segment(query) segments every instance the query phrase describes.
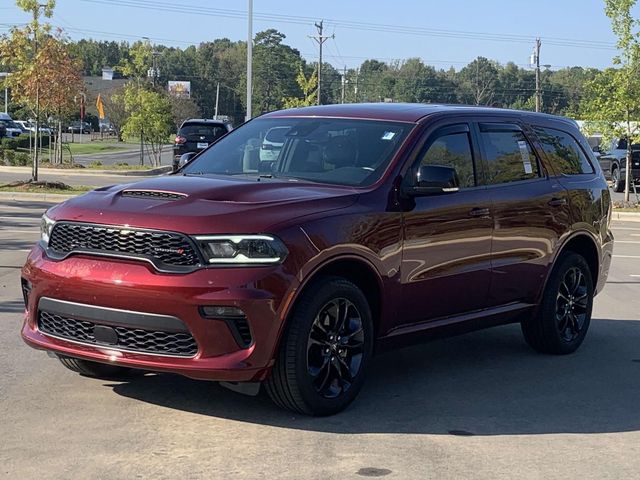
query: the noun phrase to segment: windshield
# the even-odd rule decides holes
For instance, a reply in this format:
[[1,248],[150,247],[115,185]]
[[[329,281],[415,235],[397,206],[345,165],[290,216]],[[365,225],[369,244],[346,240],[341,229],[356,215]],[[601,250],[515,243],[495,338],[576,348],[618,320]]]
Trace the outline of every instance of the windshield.
[[406,123],[362,120],[324,118],[266,118],[254,120],[235,130],[212,146],[181,171],[185,174],[204,175],[208,174],[227,175],[258,175],[266,177],[283,177],[324,183],[357,186],[367,186],[379,179],[413,125]]

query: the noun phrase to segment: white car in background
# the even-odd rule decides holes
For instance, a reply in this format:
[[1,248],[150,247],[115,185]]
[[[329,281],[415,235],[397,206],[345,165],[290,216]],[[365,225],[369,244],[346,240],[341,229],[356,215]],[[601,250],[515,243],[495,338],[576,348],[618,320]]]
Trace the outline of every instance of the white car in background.
[[21,129],[12,119],[8,114],[4,113],[0,113],[0,122],[6,129],[6,137],[17,137],[23,133]]
[[[14,122],[22,127],[25,132],[36,132],[35,125],[31,121],[25,120],[15,120]],[[48,127],[44,127],[40,126],[39,130],[42,134],[49,135],[53,133],[52,129]]]
[[288,127],[274,127],[267,132],[264,138],[260,149],[259,156],[261,162],[270,161],[276,161],[285,142],[285,135],[291,129]]

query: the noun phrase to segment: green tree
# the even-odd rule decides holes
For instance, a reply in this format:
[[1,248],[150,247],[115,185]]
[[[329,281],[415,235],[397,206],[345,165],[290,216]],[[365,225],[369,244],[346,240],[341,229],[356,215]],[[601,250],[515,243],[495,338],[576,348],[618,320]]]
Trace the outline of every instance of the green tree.
[[[627,148],[625,190],[625,201],[629,202],[629,194],[631,166],[631,144],[640,141],[640,50],[639,21],[633,18],[631,11],[637,0],[605,0],[605,14],[610,18],[613,32],[617,37],[617,45],[620,52],[614,59],[617,68],[608,69],[596,75],[594,79],[586,84],[587,97],[583,107],[584,116],[597,125],[605,136],[622,136],[627,138]],[[586,127],[592,128],[593,124]]]
[[[3,38],[0,42],[0,62],[10,68],[11,73],[3,82],[11,89],[14,100],[29,107],[35,120],[36,133],[41,125],[41,108],[46,95],[44,88],[44,81],[58,80],[55,70],[51,70],[47,65],[47,49],[42,48],[43,43],[47,46],[51,46],[53,41],[50,35],[51,28],[50,24],[40,22],[41,13],[48,18],[52,17],[55,4],[55,0],[49,0],[42,4],[37,0],[16,0],[17,6],[23,10],[32,14],[33,20],[23,28],[12,27],[9,36]],[[32,163],[32,181],[38,181],[39,148],[34,148]],[[47,78],[48,73],[56,75],[54,79]]]
[[468,104],[493,106],[498,86],[498,65],[484,57],[479,57],[461,70],[459,75],[463,101]]
[[169,142],[169,137],[172,130],[172,125],[171,105],[166,95],[150,89],[130,83],[124,88],[124,103],[129,116],[123,128],[123,133],[126,138],[138,137],[147,144],[151,151],[152,166],[160,166],[163,147]]
[[302,64],[300,64],[298,73],[296,77],[296,80],[303,94],[302,98],[298,97],[285,97],[283,100],[283,104],[284,108],[292,108],[315,105],[317,102],[317,70],[314,70],[309,77],[306,78]]

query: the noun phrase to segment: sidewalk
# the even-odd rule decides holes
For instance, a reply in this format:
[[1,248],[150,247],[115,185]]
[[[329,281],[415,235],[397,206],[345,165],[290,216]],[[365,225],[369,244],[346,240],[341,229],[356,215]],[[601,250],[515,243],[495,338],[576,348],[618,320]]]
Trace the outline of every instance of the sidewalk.
[[[159,175],[171,172],[172,167],[168,165],[146,170],[101,170],[89,168],[68,169],[46,168],[40,167],[39,172],[46,174],[50,174],[92,176],[115,175],[130,176],[148,176]],[[31,167],[0,166],[0,172],[19,174],[31,174]]]

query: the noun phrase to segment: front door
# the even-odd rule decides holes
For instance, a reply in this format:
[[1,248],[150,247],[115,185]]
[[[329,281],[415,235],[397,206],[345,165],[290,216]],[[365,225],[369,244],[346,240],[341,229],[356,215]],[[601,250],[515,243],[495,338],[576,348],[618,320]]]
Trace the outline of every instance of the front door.
[[490,262],[491,240],[493,224],[490,201],[485,188],[477,183],[480,176],[477,166],[478,151],[474,149],[468,124],[456,124],[442,127],[430,135],[406,178],[412,181],[415,177],[420,165],[430,165],[454,168],[457,175],[458,191],[434,195],[411,198],[404,209],[403,218],[403,250],[401,268],[402,294],[402,305],[398,319],[399,325],[405,325],[440,319],[484,308],[490,283],[491,267]]

